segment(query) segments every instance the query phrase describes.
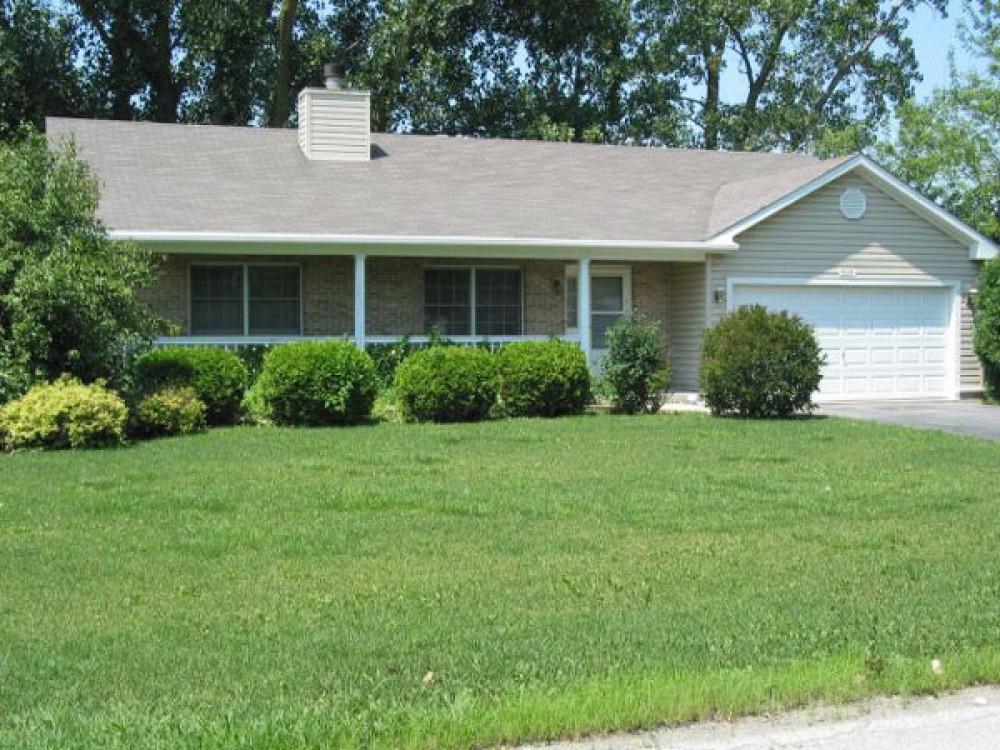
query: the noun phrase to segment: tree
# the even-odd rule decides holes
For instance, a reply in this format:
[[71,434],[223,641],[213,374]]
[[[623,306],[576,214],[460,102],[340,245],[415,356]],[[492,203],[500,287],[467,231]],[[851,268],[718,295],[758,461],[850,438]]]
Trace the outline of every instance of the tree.
[[15,133],[24,125],[41,128],[46,115],[64,115],[87,112],[80,72],[72,64],[79,47],[79,36],[72,21],[35,0],[1,0],[0,5],[0,95],[0,139]]
[[89,84],[98,98],[102,113],[117,119],[143,118],[164,122],[176,122],[183,89],[175,68],[175,57],[178,50],[179,34],[177,12],[178,3],[159,0],[69,0],[81,20],[80,31],[84,36],[84,64]]
[[876,152],[898,175],[987,236],[1000,241],[1000,40],[1000,0],[980,0],[977,6],[969,6],[972,23],[965,41],[976,58],[985,60],[986,72],[954,72],[949,86],[938,90],[924,103],[908,102],[900,108],[898,133],[894,139],[880,145]]
[[88,382],[100,378],[118,379],[123,373],[126,353],[155,334],[161,328],[139,300],[138,291],[153,280],[153,258],[130,245],[111,242],[95,215],[98,193],[96,183],[86,166],[76,156],[71,143],[52,151],[42,136],[34,135],[17,144],[0,144],[0,342],[0,402],[11,397],[35,380],[50,380],[65,372]]
[[993,259],[984,264],[979,281],[979,287],[975,299],[975,317],[974,344],[976,352],[984,364],[987,393],[994,398],[1000,398],[1000,259]]
[[[654,58],[663,58],[674,64],[673,73],[682,79],[682,106],[693,128],[693,143],[708,148],[804,150],[827,129],[845,129],[861,121],[874,128],[894,105],[906,100],[912,93],[912,83],[918,72],[911,41],[905,36],[908,15],[919,5],[929,5],[943,12],[945,0],[765,0],[748,4],[722,0],[641,0],[642,38]],[[734,63],[742,79],[742,90],[727,96],[725,70]],[[677,52],[682,56],[679,64],[674,62]]]

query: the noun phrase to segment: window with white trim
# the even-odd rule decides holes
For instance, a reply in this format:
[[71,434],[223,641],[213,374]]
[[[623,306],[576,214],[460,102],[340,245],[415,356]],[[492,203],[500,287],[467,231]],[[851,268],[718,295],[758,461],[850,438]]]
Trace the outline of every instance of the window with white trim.
[[426,268],[424,275],[424,327],[427,332],[435,331],[445,336],[517,336],[523,333],[523,306],[522,273],[520,268]]
[[[628,268],[610,267],[591,268],[591,345],[594,350],[601,351],[607,348],[606,334],[608,329],[631,309],[631,272]],[[578,330],[578,289],[577,266],[567,266],[565,306],[567,333],[575,334]]]
[[190,267],[191,314],[190,325],[193,336],[295,336],[301,334],[301,275],[299,266],[283,264],[198,264]]

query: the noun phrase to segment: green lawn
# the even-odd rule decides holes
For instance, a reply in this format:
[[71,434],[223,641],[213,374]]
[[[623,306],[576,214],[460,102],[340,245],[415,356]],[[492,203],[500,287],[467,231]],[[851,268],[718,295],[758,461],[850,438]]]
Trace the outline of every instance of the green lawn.
[[[1000,678],[1000,444],[834,419],[760,423],[691,416],[621,418],[593,416],[555,421],[511,421],[461,426],[382,426],[323,430],[235,428],[114,451],[0,456],[0,747],[259,747],[468,747],[643,726],[891,691],[923,691]],[[931,674],[930,659],[942,659],[944,675]]]

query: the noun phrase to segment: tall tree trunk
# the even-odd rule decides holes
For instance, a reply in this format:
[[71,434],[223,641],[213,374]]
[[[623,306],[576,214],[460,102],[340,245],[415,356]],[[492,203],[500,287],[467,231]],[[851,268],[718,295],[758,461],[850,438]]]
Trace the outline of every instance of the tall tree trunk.
[[277,56],[273,95],[269,123],[270,127],[282,127],[287,124],[291,111],[291,62],[293,39],[293,32],[298,6],[297,0],[281,0],[276,48]]
[[151,91],[151,106],[153,119],[160,122],[177,122],[180,88],[176,80],[173,67],[173,42],[171,24],[171,4],[165,3],[154,11],[156,15],[152,23],[152,48],[144,56],[146,75],[150,83]]
[[708,150],[716,150],[719,146],[719,133],[720,129],[719,116],[720,92],[720,82],[722,62],[722,54],[715,49],[714,45],[706,43],[704,47],[705,65],[706,97],[702,113],[703,119],[703,130],[704,148]]

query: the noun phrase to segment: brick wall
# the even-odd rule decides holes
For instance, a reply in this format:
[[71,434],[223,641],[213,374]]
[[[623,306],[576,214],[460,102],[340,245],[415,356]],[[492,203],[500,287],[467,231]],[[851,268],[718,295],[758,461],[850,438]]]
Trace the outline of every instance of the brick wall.
[[[181,335],[189,334],[189,267],[191,263],[281,262],[302,264],[303,334],[310,336],[337,336],[353,334],[354,257],[170,256],[161,267],[157,283],[141,294],[154,311],[179,326]],[[370,257],[367,261],[366,280],[368,291],[366,309],[368,335],[423,335],[423,271],[425,267],[473,265],[473,261]],[[481,265],[517,266],[523,269],[525,334],[545,336],[565,333],[565,274],[567,263],[562,261],[517,261],[478,259],[475,263]],[[665,345],[669,345],[668,294],[669,265],[657,263],[632,263],[633,304],[651,319],[661,321]]]
[[423,335],[423,269],[428,262],[421,259],[387,258],[368,258],[366,265],[366,321],[367,333],[373,335]]
[[309,336],[332,336],[353,335],[354,301],[354,260],[350,257],[300,258],[302,267],[303,321],[303,334]]
[[188,333],[189,300],[188,293],[188,263],[186,259],[175,256],[168,256],[159,264],[157,279],[149,288],[140,290],[138,295],[154,313],[164,318],[179,329],[178,333],[184,335]]
[[633,306],[649,319],[660,322],[661,338],[665,351],[669,351],[670,345],[669,297],[668,293],[669,265],[662,263],[634,263],[632,267]]
[[152,286],[139,294],[152,311],[178,326],[180,335],[189,335],[189,269],[192,264],[231,263],[296,263],[301,265],[302,280],[303,336],[339,336],[353,334],[353,261],[352,257],[218,256],[183,256],[171,255],[160,265],[157,280]]

